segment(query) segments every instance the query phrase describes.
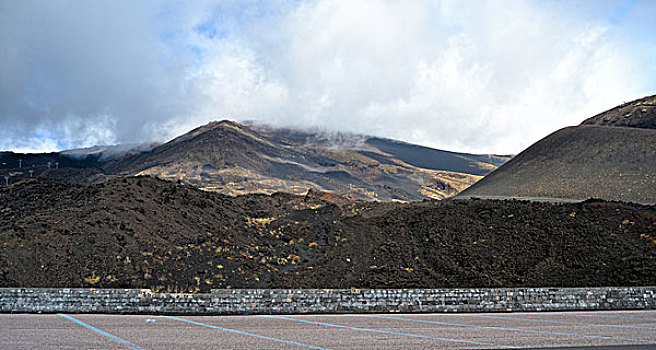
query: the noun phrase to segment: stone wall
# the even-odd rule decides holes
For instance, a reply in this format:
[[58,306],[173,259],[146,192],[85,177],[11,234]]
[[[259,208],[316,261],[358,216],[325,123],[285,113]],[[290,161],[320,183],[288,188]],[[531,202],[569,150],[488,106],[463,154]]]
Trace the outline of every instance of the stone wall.
[[375,313],[398,312],[406,313],[431,312],[491,312],[538,311],[611,310],[656,309],[656,287],[610,287],[606,288],[524,288],[502,289],[408,289],[386,290],[357,289],[343,290],[269,290],[265,289],[217,290],[202,294],[177,294],[153,293],[149,290],[127,289],[51,289],[29,288],[0,288],[0,313],[106,313],[129,314],[194,314],[201,315],[258,314],[350,313]]

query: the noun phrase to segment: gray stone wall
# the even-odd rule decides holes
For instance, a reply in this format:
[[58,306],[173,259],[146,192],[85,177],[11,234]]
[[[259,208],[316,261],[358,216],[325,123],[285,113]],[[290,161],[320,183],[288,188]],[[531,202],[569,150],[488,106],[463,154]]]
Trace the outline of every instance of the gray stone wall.
[[202,294],[176,294],[154,293],[149,290],[127,289],[52,289],[30,288],[0,288],[0,313],[103,313],[130,314],[195,314],[199,315],[266,314],[345,313],[363,313],[478,312],[551,311],[656,309],[656,287],[610,287],[606,288],[523,288],[501,289],[406,289],[384,290],[361,289],[339,290],[270,290],[266,289],[216,290]]

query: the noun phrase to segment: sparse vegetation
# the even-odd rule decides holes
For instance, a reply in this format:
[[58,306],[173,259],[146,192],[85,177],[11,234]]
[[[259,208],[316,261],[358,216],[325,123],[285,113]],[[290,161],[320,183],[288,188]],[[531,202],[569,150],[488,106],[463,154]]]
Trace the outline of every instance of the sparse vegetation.
[[277,219],[277,218],[273,217],[259,218],[254,218],[246,217],[246,225],[250,227],[254,227],[261,228],[269,224]]
[[[429,201],[417,203],[378,203],[364,202],[322,206],[315,210],[293,210],[294,205],[306,200],[306,196],[256,195],[231,198],[150,178],[128,178],[90,187],[82,187],[49,180],[31,180],[0,190],[0,286],[148,288],[161,291],[192,293],[217,288],[379,288],[509,286],[580,286],[656,284],[656,271],[648,267],[656,264],[656,207],[598,201],[575,204],[556,204],[513,201]],[[162,198],[174,192],[177,199],[163,203]]]

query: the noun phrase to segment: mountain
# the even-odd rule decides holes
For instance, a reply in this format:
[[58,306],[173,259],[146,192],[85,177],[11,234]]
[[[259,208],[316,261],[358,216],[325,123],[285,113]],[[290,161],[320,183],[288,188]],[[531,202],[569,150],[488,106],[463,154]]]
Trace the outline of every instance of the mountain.
[[[352,134],[297,130],[245,124],[224,120],[209,123],[163,144],[142,146],[125,151],[119,147],[87,149],[40,155],[0,154],[1,171],[12,174],[12,182],[26,175],[25,169],[33,169],[33,176],[53,177],[85,184],[98,183],[114,177],[147,175],[191,185],[204,190],[213,191],[231,195],[284,192],[295,194],[305,194],[311,189],[327,192],[346,199],[414,201],[429,198],[440,199],[455,195],[509,159],[510,156],[480,155],[443,151],[393,140]],[[23,159],[22,169],[15,168],[19,159]],[[59,159],[59,169],[53,169],[52,164]],[[51,168],[46,167],[46,162],[51,162]]]
[[477,197],[542,197],[572,199],[598,198],[646,203],[656,203],[656,94],[624,104],[586,120],[580,125],[559,130],[539,141],[459,195],[460,198]]

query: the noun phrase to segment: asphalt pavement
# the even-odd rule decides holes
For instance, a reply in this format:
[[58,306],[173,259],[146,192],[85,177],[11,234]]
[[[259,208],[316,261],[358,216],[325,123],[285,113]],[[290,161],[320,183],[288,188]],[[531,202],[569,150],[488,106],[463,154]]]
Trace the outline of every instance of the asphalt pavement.
[[496,314],[379,314],[222,316],[179,316],[68,314],[0,314],[0,349],[364,349],[493,349],[516,348],[609,349],[656,349],[656,311],[623,311],[616,312],[518,313]]

